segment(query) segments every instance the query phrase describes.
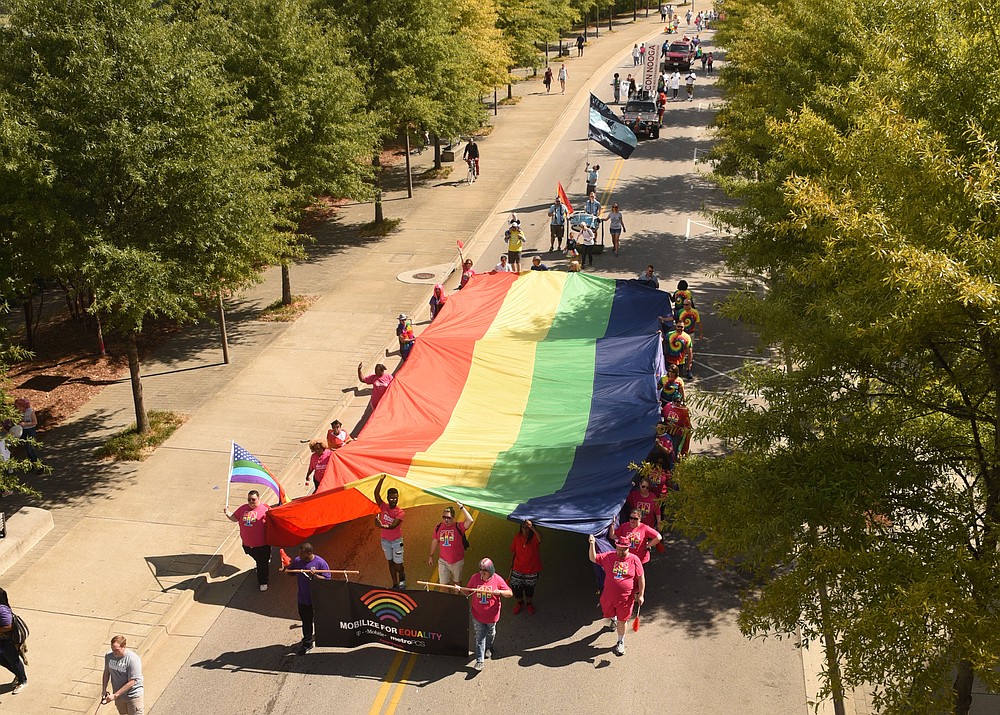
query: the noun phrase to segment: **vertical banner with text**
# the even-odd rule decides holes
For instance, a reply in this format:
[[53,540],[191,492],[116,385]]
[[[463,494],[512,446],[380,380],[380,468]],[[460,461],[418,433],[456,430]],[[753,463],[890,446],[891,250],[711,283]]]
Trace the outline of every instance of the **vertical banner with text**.
[[439,655],[468,656],[469,622],[467,599],[458,595],[424,591],[398,591],[363,584],[329,580],[315,580],[311,585],[315,616],[316,644],[323,647],[354,647],[369,643],[379,643],[410,652]]
[[655,96],[657,88],[660,71],[660,46],[654,42],[647,46],[644,60],[643,79],[641,87],[646,93],[646,98],[651,99]]

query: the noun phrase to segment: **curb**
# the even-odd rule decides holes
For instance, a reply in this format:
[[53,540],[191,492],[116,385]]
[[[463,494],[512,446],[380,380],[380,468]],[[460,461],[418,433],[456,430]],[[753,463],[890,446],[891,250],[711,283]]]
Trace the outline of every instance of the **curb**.
[[25,506],[6,519],[7,536],[0,541],[0,575],[12,566],[32,548],[50,531],[54,528],[54,522],[50,510]]

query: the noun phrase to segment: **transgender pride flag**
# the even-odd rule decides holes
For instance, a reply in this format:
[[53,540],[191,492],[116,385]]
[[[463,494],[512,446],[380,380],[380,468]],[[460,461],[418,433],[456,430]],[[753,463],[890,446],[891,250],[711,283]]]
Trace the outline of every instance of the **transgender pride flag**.
[[[232,446],[231,465],[229,479],[229,484],[236,483],[246,483],[265,487],[271,490],[279,498],[279,504],[286,504],[289,500],[279,482],[256,457],[233,441]],[[227,488],[227,504],[228,502],[228,486]]]

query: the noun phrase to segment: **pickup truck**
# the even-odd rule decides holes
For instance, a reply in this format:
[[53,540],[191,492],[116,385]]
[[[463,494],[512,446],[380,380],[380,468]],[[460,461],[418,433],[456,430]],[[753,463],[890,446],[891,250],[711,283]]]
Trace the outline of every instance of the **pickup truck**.
[[663,61],[664,69],[676,69],[684,71],[689,70],[694,59],[695,49],[692,43],[687,40],[679,40],[669,43]]
[[657,109],[655,101],[644,99],[632,99],[627,102],[623,111],[623,122],[638,136],[643,134],[650,138],[658,138],[660,129]]

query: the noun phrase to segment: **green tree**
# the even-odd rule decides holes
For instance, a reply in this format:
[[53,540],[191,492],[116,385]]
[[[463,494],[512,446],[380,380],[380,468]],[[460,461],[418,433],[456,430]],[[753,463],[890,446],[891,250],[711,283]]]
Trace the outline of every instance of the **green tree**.
[[[204,6],[197,15],[205,42],[225,56],[225,68],[232,81],[242,88],[248,100],[247,116],[271,154],[271,163],[280,183],[274,197],[277,226],[295,231],[302,221],[303,213],[321,195],[359,199],[369,198],[371,169],[368,159],[375,139],[369,116],[364,111],[360,80],[337,29],[323,26],[313,14],[310,0],[252,0],[237,2],[219,1],[213,6]],[[283,304],[290,304],[292,299],[288,264],[301,255],[301,243],[290,235],[287,250],[281,258]]]
[[517,0],[499,0],[497,26],[503,33],[510,47],[513,66],[534,66],[539,61],[539,44],[558,42],[562,30],[571,26],[579,16],[567,0],[556,0],[552,2],[541,0],[531,0],[524,2]]
[[[15,0],[2,36],[0,86],[9,98],[12,115],[29,130],[27,159],[21,167],[0,167],[0,184],[22,181],[18,194],[19,214],[12,219],[15,232],[37,241],[32,249],[52,255],[59,271],[78,271],[95,293],[93,309],[126,337],[138,429],[147,429],[136,338],[148,319],[192,320],[202,315],[203,299],[222,288],[234,289],[258,278],[260,269],[283,253],[284,241],[274,228],[270,200],[275,186],[266,168],[269,156],[243,118],[246,112],[236,87],[230,84],[216,56],[197,47],[185,22],[165,22],[162,11],[138,0],[98,0],[91,2]],[[14,215],[9,204],[2,213]]]

